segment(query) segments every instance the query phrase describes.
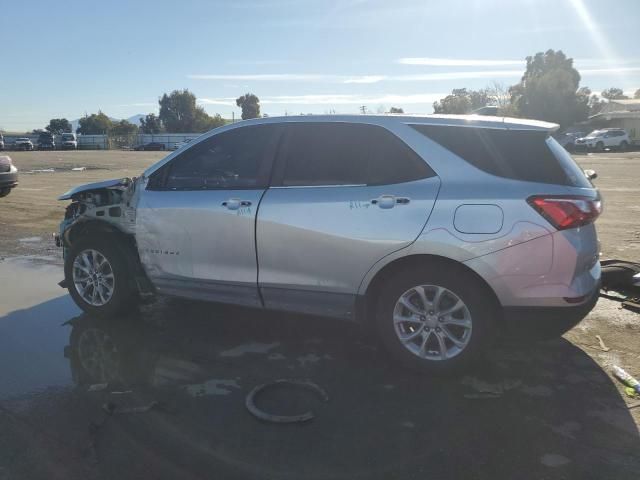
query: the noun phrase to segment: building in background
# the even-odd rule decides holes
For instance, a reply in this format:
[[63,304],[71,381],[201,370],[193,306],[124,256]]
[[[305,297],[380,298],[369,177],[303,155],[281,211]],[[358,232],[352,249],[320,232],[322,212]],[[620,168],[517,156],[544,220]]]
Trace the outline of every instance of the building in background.
[[601,112],[589,118],[588,124],[594,128],[620,128],[627,131],[633,145],[640,146],[640,99],[628,99],[624,100],[611,100],[604,106]]

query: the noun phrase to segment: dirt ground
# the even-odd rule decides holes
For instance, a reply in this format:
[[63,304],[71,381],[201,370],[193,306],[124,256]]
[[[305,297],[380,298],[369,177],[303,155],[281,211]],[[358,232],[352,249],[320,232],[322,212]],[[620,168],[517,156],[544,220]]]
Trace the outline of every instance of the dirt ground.
[[[0,204],[0,255],[31,254],[42,254],[53,247],[51,240],[51,234],[58,231],[58,226],[63,216],[67,202],[58,201],[57,197],[76,185],[115,178],[136,176],[149,166],[165,156],[167,152],[95,151],[35,151],[31,152],[6,152],[19,170],[19,185],[8,196],[1,199]],[[73,171],[72,168],[83,168],[83,171]]]
[[[31,254],[40,254],[52,248],[51,233],[57,231],[66,203],[57,201],[57,197],[75,185],[114,178],[137,176],[147,167],[165,156],[166,152],[94,151],[67,151],[35,152],[8,152],[20,172],[19,185],[8,197],[0,199],[0,255]],[[616,258],[634,261],[640,261],[640,183],[640,152],[606,152],[597,154],[578,155],[574,157],[583,168],[596,170],[599,176],[595,182],[604,197],[604,212],[597,223],[604,258]],[[71,171],[78,167],[86,167],[85,171]]]

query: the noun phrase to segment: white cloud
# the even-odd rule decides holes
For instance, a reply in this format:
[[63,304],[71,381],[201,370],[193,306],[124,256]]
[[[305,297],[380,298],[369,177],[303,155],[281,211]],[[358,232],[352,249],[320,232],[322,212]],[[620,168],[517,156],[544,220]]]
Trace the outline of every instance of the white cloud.
[[[444,93],[427,93],[425,94],[383,94],[371,95],[349,94],[319,94],[297,95],[265,96],[260,98],[260,103],[264,105],[276,104],[303,105],[326,105],[330,106],[341,105],[360,105],[367,104],[371,105],[388,104],[401,104],[405,105],[414,104],[430,104],[448,95]],[[235,105],[235,99],[229,98],[198,98],[198,102],[202,104],[213,105]]]
[[578,69],[579,73],[583,75],[592,75],[590,76],[599,75],[606,75],[626,73],[635,73],[640,72],[640,67],[619,67],[615,68],[611,68],[589,69]]
[[392,75],[365,75],[351,76],[328,74],[297,74],[293,73],[281,74],[196,74],[188,75],[188,78],[196,80],[254,81],[286,81],[319,82],[350,84],[371,84],[386,81],[399,81],[404,82],[473,79],[516,77],[522,76],[523,70],[495,70],[489,71],[438,72],[434,73]]
[[523,70],[495,70],[493,71],[474,71],[452,72],[445,72],[418,74],[413,74],[390,76],[389,75],[388,80],[392,80],[405,82],[412,81],[428,81],[451,80],[476,79],[484,79],[512,77],[520,77],[524,73]]
[[197,103],[201,104],[212,105],[235,106],[235,98],[229,97],[222,98],[197,98]]
[[421,57],[405,57],[397,60],[397,63],[407,65],[430,66],[453,66],[476,67],[499,66],[515,66],[513,65],[523,66],[527,63],[523,60],[486,59],[463,59],[443,58]]
[[191,74],[187,76],[189,79],[198,80],[216,80],[239,81],[324,81],[336,78],[336,75],[307,74],[285,73],[283,74]]
[[115,106],[118,107],[147,107],[151,106],[156,107],[158,106],[158,102],[140,102],[140,103],[120,104]]
[[362,76],[357,76],[346,78],[341,83],[348,84],[368,84],[377,83],[387,79],[387,76],[381,75],[366,75]]

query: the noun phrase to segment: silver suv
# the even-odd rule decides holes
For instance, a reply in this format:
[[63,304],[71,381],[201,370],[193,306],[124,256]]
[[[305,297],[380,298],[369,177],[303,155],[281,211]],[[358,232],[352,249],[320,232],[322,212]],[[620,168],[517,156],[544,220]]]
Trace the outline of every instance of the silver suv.
[[401,361],[428,371],[450,371],[469,363],[508,325],[534,324],[533,332],[560,335],[581,320],[596,302],[600,277],[596,231],[593,222],[602,210],[598,192],[564,149],[550,135],[558,126],[534,121],[480,116],[315,116],[258,119],[218,128],[193,141],[188,148],[170,154],[135,179],[120,179],[76,187],[59,198],[71,201],[61,226],[60,244],[65,248],[65,279],[63,283],[82,310],[98,314],[114,314],[151,295],[162,294],[262,308],[307,313],[356,321],[377,332],[386,348]]

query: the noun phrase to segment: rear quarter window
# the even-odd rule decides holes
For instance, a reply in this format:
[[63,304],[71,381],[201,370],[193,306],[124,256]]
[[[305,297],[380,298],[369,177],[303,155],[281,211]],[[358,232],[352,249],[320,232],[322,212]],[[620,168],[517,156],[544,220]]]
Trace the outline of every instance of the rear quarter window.
[[501,177],[531,182],[555,184],[579,187],[590,187],[591,185],[581,170],[568,153],[547,132],[520,130],[495,129],[430,125],[410,125],[416,130],[484,172]]

